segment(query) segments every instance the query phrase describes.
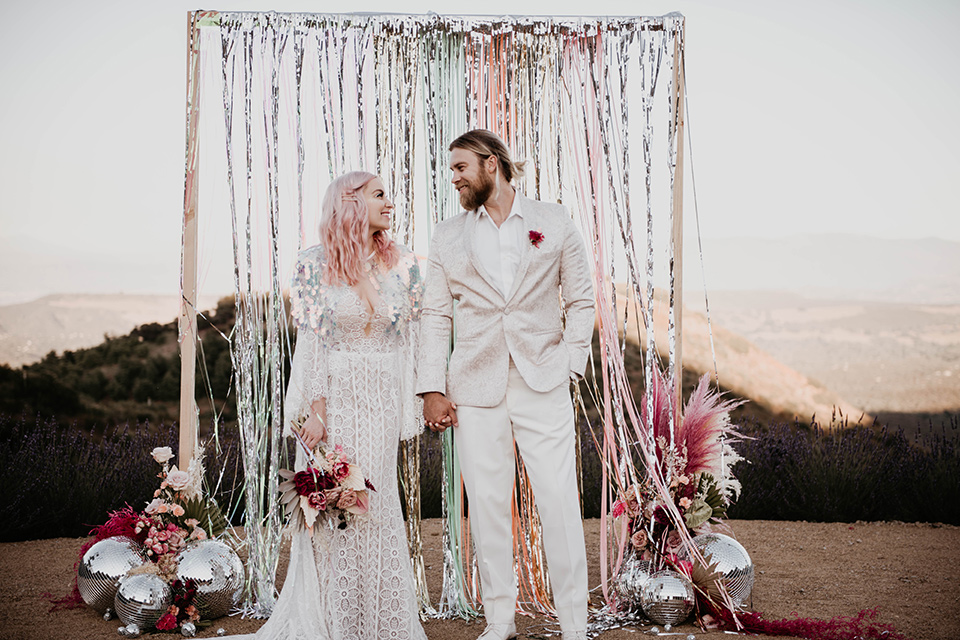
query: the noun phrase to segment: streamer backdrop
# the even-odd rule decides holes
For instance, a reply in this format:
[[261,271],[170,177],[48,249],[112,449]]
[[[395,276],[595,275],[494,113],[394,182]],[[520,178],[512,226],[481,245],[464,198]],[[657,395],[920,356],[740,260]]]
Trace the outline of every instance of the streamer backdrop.
[[[654,413],[651,393],[642,412],[631,394],[623,363],[628,310],[639,309],[644,331],[646,389],[651,389],[659,368],[653,325],[654,282],[668,274],[670,312],[668,377],[678,377],[673,227],[678,158],[684,17],[569,18],[199,12],[191,15],[190,68],[197,68],[188,97],[188,163],[185,201],[195,196],[200,239],[199,282],[214,281],[224,266],[216,244],[230,237],[237,323],[230,340],[245,472],[246,534],[250,560],[244,611],[268,616],[273,604],[281,522],[275,501],[284,374],[291,350],[283,293],[297,250],[314,241],[321,193],[334,176],[362,168],[379,173],[396,203],[393,236],[423,254],[433,225],[461,210],[446,171],[448,142],[468,128],[487,127],[501,135],[527,170],[516,186],[531,197],[565,203],[579,222],[593,260],[602,375],[591,383],[589,395],[603,420],[592,436],[604,464],[602,507],[605,518],[614,495],[645,474],[666,497],[666,479],[658,469],[652,434],[640,416]],[[444,586],[435,609],[426,590],[419,525],[419,450],[416,443],[401,448],[400,472],[407,505],[409,539],[422,615],[476,616],[481,601],[452,430],[444,433]],[[514,523],[523,612],[551,612],[550,594],[533,497],[519,458]],[[605,533],[601,549],[604,597],[613,611],[616,603],[607,586],[623,557],[622,537]],[[189,270],[184,267],[184,306],[193,318]],[[639,160],[643,178],[640,189],[632,189],[630,168]],[[184,265],[191,253],[185,205]],[[414,204],[424,202],[429,215],[414,216]],[[425,194],[414,193],[419,169]],[[639,108],[639,118],[630,121],[630,103]],[[185,332],[182,341],[196,340],[195,333]]]

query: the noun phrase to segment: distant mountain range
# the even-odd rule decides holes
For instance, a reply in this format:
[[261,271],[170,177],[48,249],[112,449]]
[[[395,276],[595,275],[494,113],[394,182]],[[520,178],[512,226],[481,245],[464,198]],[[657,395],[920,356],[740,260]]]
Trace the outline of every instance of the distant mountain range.
[[[775,238],[751,238],[703,239],[707,291],[783,291],[802,294],[808,298],[924,304],[960,304],[960,242],[934,238],[901,240],[889,240],[857,235],[830,234]],[[702,288],[697,242],[688,238],[685,242],[685,291]]]
[[[825,409],[837,405],[854,414],[857,406],[869,410],[926,411],[960,406],[960,372],[954,364],[960,353],[960,243],[934,239],[894,241],[855,236],[832,235],[777,239],[704,240],[707,283],[713,295],[713,320],[728,332],[713,326],[722,382],[737,393],[764,403],[776,412],[824,416]],[[177,296],[61,294],[0,307],[0,362],[16,367],[38,361],[48,353],[99,345],[105,335],[120,336],[145,323],[166,323],[177,318],[179,303]],[[686,255],[685,299],[688,306],[685,328],[685,365],[700,371],[713,370],[713,356],[707,343],[708,331],[702,313],[698,257]],[[215,295],[200,300],[201,310],[216,306]],[[837,304],[882,301],[853,308],[837,308]],[[873,370],[885,368],[883,376]]]
[[[0,306],[0,362],[16,367],[38,361],[51,351],[59,352],[95,346],[103,342],[104,335],[123,336],[139,325],[155,322],[167,323],[179,316],[179,296],[104,294],[62,294],[46,296],[31,302]],[[215,308],[216,297],[201,298],[200,309]]]

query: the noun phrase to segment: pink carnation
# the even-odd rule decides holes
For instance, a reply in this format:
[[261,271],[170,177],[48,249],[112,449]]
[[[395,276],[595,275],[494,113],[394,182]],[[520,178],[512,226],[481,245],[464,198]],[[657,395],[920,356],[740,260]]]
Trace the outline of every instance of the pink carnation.
[[327,497],[325,493],[321,491],[315,491],[307,496],[308,504],[313,508],[319,511],[325,511],[327,506]]
[[612,516],[615,518],[622,516],[625,513],[626,509],[623,501],[618,499],[614,502],[612,512]]

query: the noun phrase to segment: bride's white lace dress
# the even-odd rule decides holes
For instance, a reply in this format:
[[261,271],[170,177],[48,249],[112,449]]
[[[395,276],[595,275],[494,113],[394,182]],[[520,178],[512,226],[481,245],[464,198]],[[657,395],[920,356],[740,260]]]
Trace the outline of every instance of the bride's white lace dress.
[[[317,245],[301,252],[291,293],[292,311],[299,328],[285,405],[285,424],[303,414],[317,397],[326,397],[327,445],[341,445],[350,460],[356,462],[377,490],[370,493],[369,513],[352,519],[344,530],[326,526],[312,538],[305,532],[293,533],[288,574],[272,616],[256,635],[256,639],[299,640],[426,640],[419,618],[412,569],[399,499],[397,479],[398,440],[419,434],[422,420],[413,393],[414,357],[422,283],[415,255],[401,246],[400,263],[388,271],[373,269],[371,276],[380,297],[372,312],[351,287],[329,287],[321,282],[324,249]],[[298,470],[305,467],[302,455],[297,457]]]

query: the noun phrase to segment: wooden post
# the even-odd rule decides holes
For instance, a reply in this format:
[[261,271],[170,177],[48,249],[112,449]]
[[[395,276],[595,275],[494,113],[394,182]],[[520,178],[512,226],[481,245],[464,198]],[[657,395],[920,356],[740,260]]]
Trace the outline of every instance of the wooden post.
[[677,410],[675,414],[675,432],[681,421],[682,393],[682,380],[683,362],[682,358],[683,296],[683,192],[684,124],[685,84],[683,58],[684,50],[682,38],[685,33],[685,19],[682,19],[680,32],[675,36],[673,78],[674,94],[672,98],[675,110],[676,134],[676,162],[673,189],[673,222],[671,242],[673,246],[674,304],[676,340],[674,371],[675,375],[674,388]]
[[195,393],[196,358],[198,333],[197,328],[197,241],[198,169],[199,143],[197,135],[199,97],[198,93],[200,68],[198,12],[188,12],[187,91],[185,178],[181,281],[181,303],[179,321],[179,332],[181,363],[179,454],[178,466],[182,469],[187,469],[196,449],[198,426],[198,414]]

